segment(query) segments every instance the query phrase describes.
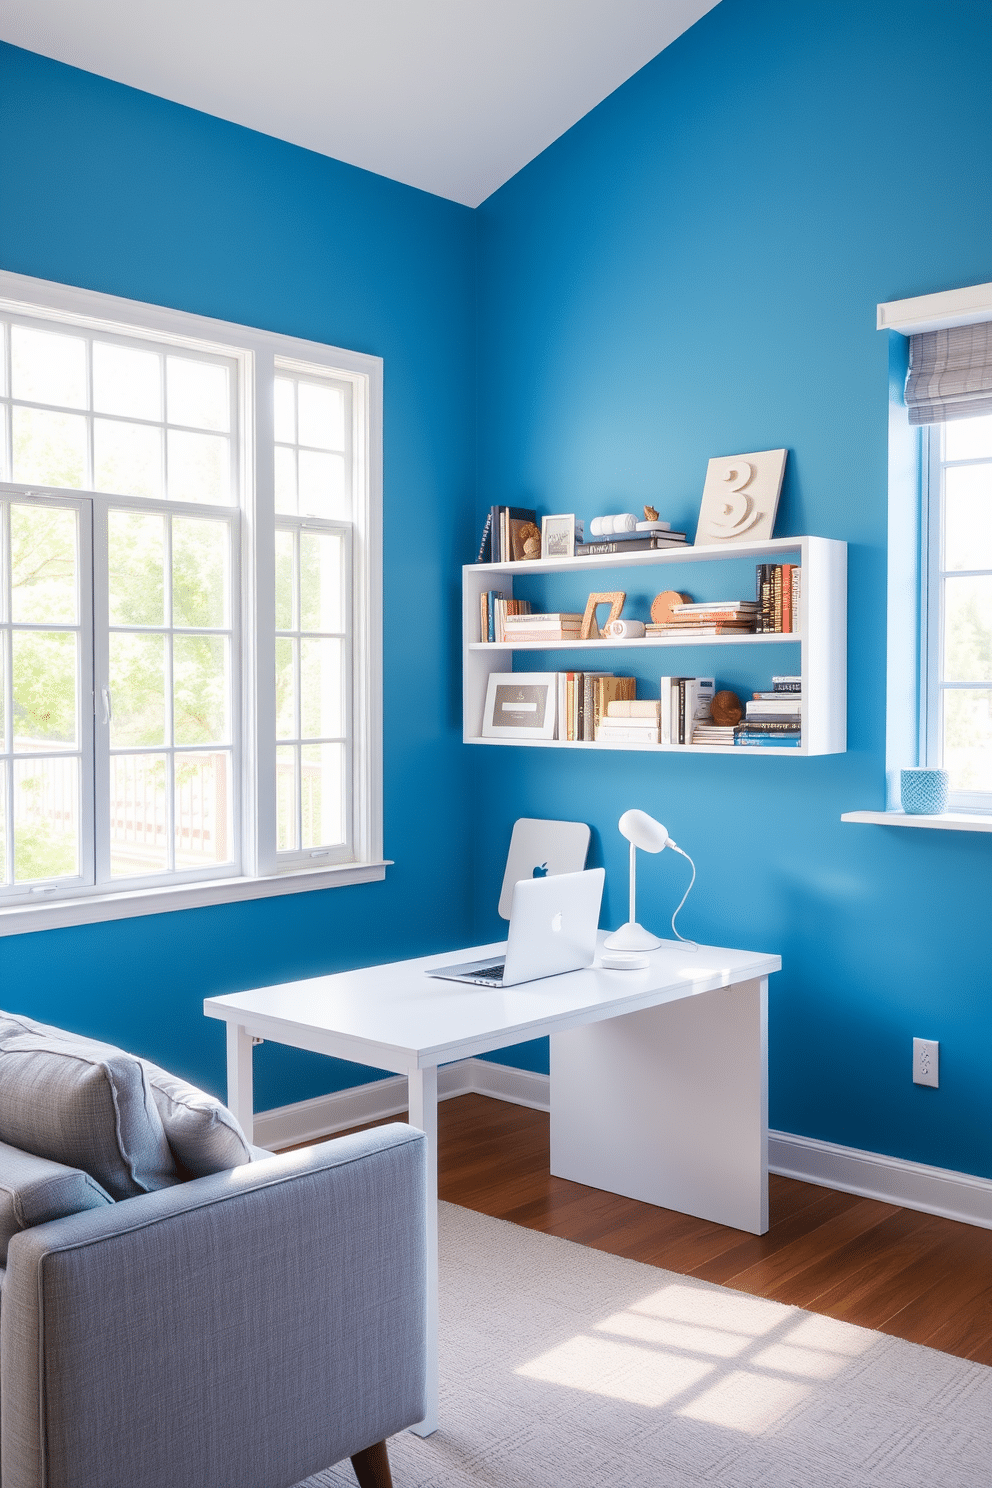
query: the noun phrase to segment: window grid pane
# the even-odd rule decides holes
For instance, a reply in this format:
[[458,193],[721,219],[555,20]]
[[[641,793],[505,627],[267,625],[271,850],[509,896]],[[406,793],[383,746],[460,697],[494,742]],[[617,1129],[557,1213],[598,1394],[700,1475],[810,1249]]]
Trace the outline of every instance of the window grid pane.
[[125,879],[198,871],[201,877],[235,861],[233,698],[232,557],[235,529],[230,519],[190,517],[164,509],[154,514],[115,510],[108,512],[110,592],[110,655],[113,716],[110,725],[111,768],[109,814],[111,877]]
[[0,324],[3,358],[0,370],[0,478],[52,488],[90,490],[156,500],[166,493],[171,499],[223,506],[237,505],[236,432],[236,364],[233,359],[191,351],[176,355],[107,335],[64,331],[14,318]]
[[31,885],[79,878],[83,872],[82,752],[84,747],[80,709],[83,628],[80,601],[80,518],[76,508],[8,497],[0,500],[0,884],[7,893],[27,892]]
[[985,798],[992,808],[992,642],[992,417],[983,417],[935,426],[930,432],[932,484],[940,494],[933,537],[937,614],[931,617],[929,646],[936,689],[931,727],[924,741],[924,757],[948,770],[950,791],[961,803],[974,808]]
[[276,792],[278,852],[327,850],[341,847],[348,842],[348,799],[350,678],[348,628],[350,598],[348,576],[350,553],[347,528],[283,523],[276,533],[276,701],[277,771]]

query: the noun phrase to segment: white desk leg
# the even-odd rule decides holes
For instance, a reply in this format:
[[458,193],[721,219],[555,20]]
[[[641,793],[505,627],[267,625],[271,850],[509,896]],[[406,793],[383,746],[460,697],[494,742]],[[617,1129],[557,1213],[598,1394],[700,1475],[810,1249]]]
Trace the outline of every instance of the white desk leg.
[[249,1144],[253,1141],[253,1096],[252,1037],[240,1026],[232,1022],[227,1022],[227,1104],[244,1131]]
[[551,1174],[760,1235],[768,1231],[767,1114],[767,977],[711,991],[551,1036]]
[[410,1429],[419,1436],[428,1436],[438,1428],[438,1237],[437,1212],[438,1175],[437,1152],[437,1068],[433,1067],[409,1072],[408,1079],[409,1123],[423,1130],[427,1137],[426,1266],[427,1270],[427,1366],[426,1389],[427,1412],[423,1421]]

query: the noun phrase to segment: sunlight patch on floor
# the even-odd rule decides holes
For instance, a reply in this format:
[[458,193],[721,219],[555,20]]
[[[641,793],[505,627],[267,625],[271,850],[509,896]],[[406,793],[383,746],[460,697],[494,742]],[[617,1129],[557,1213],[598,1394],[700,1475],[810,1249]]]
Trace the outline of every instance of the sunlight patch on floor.
[[826,1317],[805,1315],[774,1302],[727,1290],[710,1290],[673,1283],[590,1325],[598,1337],[582,1332],[517,1368],[516,1373],[527,1378],[651,1408],[672,1405],[677,1415],[749,1434],[768,1432],[808,1397],[816,1381],[831,1381],[872,1345],[873,1335]]

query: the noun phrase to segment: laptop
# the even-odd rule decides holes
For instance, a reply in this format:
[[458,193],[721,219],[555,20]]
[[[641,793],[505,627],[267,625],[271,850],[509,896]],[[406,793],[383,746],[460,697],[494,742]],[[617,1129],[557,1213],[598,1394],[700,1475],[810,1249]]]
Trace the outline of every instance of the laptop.
[[506,954],[489,960],[427,969],[427,976],[495,988],[507,987],[569,972],[593,964],[606,870],[601,868],[520,880],[514,885]]

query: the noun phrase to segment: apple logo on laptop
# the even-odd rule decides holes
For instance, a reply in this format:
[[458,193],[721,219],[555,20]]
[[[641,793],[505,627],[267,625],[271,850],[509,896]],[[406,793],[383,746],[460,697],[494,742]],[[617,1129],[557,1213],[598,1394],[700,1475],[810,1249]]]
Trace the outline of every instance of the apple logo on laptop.
[[553,917],[551,923],[551,928],[553,932],[558,933],[562,930],[562,914],[559,910]]
[[533,869],[533,878],[544,878],[548,876],[548,869],[547,862],[539,865],[535,865]]

